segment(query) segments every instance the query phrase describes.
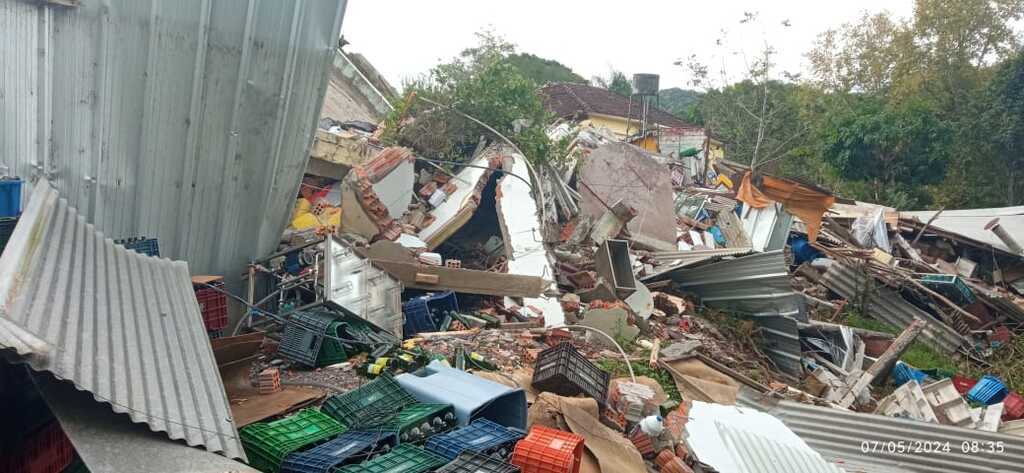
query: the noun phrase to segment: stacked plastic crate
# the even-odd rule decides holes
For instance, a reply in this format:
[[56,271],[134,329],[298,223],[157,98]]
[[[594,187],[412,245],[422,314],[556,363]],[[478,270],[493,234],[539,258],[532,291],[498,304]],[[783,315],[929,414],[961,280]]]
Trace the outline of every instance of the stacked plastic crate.
[[486,419],[481,418],[474,421],[468,425],[448,433],[431,437],[426,442],[425,447],[429,450],[453,460],[462,453],[467,451],[507,458],[511,454],[516,442],[525,437],[522,432],[508,428]]
[[192,276],[192,282],[194,291],[203,321],[210,338],[220,338],[228,324],[227,296],[224,290],[223,276]]
[[57,421],[53,421],[26,437],[18,447],[7,449],[0,449],[0,470],[9,473],[59,473],[69,466],[73,461],[75,454],[73,446]]
[[349,465],[333,471],[337,473],[424,473],[431,472],[448,463],[447,459],[419,447],[408,444],[398,446],[390,452],[357,465]]
[[343,322],[337,319],[337,315],[327,311],[299,311],[292,313],[282,335],[279,351],[283,355],[291,360],[309,367],[324,366],[345,361],[347,356],[344,346],[338,339]]
[[289,454],[282,463],[280,473],[328,473],[341,466],[358,463],[376,455],[388,453],[396,444],[397,440],[393,434],[370,431],[348,431],[327,442],[302,452]]
[[343,432],[345,427],[330,417],[314,409],[305,409],[293,416],[271,422],[263,422],[247,425],[240,430],[240,436],[251,466],[265,472],[272,473],[277,471],[284,460],[289,454],[309,448],[332,438]]
[[417,402],[415,398],[401,387],[389,374],[385,374],[372,381],[348,392],[331,396],[326,399],[322,407],[323,412],[339,422],[353,429],[360,429],[367,426],[379,426],[393,419],[404,408]]

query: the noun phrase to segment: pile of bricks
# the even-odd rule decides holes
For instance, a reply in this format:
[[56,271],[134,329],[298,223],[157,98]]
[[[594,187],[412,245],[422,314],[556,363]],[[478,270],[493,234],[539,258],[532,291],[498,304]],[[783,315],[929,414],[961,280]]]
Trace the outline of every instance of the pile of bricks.
[[625,382],[620,382],[612,392],[609,399],[609,404],[624,415],[626,420],[633,423],[639,422],[645,416],[657,411],[657,407],[654,403],[655,392],[651,387],[639,383]]
[[272,394],[281,391],[280,372],[278,368],[267,368],[260,372],[258,379],[258,394]]
[[629,435],[629,439],[634,445],[644,458],[649,459],[655,457],[655,452],[654,445],[650,437],[640,429],[640,426],[635,426]]

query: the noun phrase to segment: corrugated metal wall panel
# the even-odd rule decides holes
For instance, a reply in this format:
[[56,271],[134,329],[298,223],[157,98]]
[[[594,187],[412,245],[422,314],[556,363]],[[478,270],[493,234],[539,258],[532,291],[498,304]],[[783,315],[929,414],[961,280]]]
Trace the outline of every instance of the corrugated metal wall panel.
[[[193,290],[188,267],[184,262],[145,256],[113,243],[68,204],[46,180],[37,182],[32,197],[0,260],[0,348],[12,348],[36,370],[50,372],[59,379],[71,381],[79,389],[91,392],[97,401],[108,403],[115,412],[127,414],[135,422],[148,424],[153,431],[165,432],[169,437],[235,458],[245,458]],[[41,346],[25,336],[25,332],[46,344]]]
[[758,253],[694,267],[674,269],[658,275],[651,279],[661,279],[666,276],[673,280],[680,291],[697,294],[705,305],[753,317],[761,329],[765,349],[774,362],[784,371],[795,376],[801,374],[801,356],[797,320],[807,321],[805,299],[792,290],[787,264],[782,250]]
[[[1019,472],[1024,464],[1024,437],[982,431],[830,408],[807,405],[788,401],[781,401],[766,410],[777,417],[813,448],[830,460],[848,460],[852,462],[879,465],[890,464],[897,468],[920,473],[1004,473]],[[909,451],[898,452],[900,443],[914,447]],[[916,449],[922,442],[929,442],[927,451]],[[898,451],[889,451],[890,444]],[[939,452],[934,450],[934,445],[940,446]],[[963,450],[966,441],[968,452]],[[949,451],[944,451],[948,442]]]
[[927,325],[920,335],[921,339],[930,346],[946,354],[956,353],[960,346],[967,344],[967,340],[950,326],[936,320],[928,314],[909,303],[892,289],[882,285],[863,272],[835,261],[821,278],[822,284],[849,301],[856,301],[864,299],[869,316],[876,318],[901,330],[910,324],[915,318],[925,321]]
[[45,175],[84,216],[110,237],[146,236],[159,238],[165,255],[188,260],[196,272],[235,275],[249,259],[271,251],[286,223],[303,172],[345,9],[346,0],[107,0],[86,2],[72,8],[18,1],[0,1],[0,163],[12,173],[32,180]]

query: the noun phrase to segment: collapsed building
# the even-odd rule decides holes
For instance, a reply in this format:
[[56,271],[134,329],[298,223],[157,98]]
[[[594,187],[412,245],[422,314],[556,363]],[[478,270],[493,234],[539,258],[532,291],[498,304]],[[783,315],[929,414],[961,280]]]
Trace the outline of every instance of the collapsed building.
[[[536,164],[500,134],[487,135],[455,162],[382,142],[382,123],[399,98],[363,57],[334,48],[346,2],[248,4],[243,16],[218,3],[192,13],[155,2],[106,8],[80,2],[4,3],[0,15],[18,25],[44,25],[40,35],[14,31],[2,58],[33,66],[43,92],[30,106],[0,99],[4,112],[31,117],[29,130],[0,128],[18,152],[3,156],[8,173],[24,179],[3,179],[0,273],[0,390],[6,402],[2,463],[4,471],[325,471],[760,472],[862,472],[1013,471],[1024,459],[1024,410],[1013,360],[1024,316],[1024,256],[1019,239],[1024,215],[1020,208],[908,211],[844,199],[819,186],[767,174],[724,159],[719,146],[701,129],[661,111],[650,98],[650,76],[639,76],[633,97],[579,84],[548,84],[538,92],[557,117],[548,134],[571,145],[565,162]],[[109,41],[110,29],[141,35],[132,45]],[[78,85],[55,80],[56,75],[87,78],[85,100]],[[183,53],[155,55],[150,49],[174,45]],[[96,67],[70,60],[81,49]]]

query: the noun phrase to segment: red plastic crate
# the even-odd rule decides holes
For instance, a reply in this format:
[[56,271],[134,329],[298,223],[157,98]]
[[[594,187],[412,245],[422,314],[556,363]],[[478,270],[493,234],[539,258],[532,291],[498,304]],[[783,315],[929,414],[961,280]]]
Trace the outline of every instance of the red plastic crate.
[[[72,463],[74,456],[74,448],[57,421],[53,421],[25,439],[20,447],[4,454],[6,458],[6,467],[3,471],[10,473],[60,473]],[[4,462],[0,462],[1,467]]]
[[977,383],[977,380],[958,375],[954,375],[951,379],[954,386],[961,395],[965,396],[970,389]]
[[522,473],[579,473],[584,441],[583,437],[571,433],[540,426],[534,426],[525,438],[517,443],[510,463],[520,467]]
[[1015,392],[1011,392],[1003,401],[1004,405],[1004,412],[1002,417],[1004,421],[1016,420],[1024,417],[1024,398]]
[[204,323],[207,331],[214,331],[223,329],[228,325],[227,302],[227,297],[224,293],[201,284],[196,284],[197,281],[214,286],[223,291],[223,282],[222,278],[213,278],[202,276],[197,276],[193,278],[193,285]]

